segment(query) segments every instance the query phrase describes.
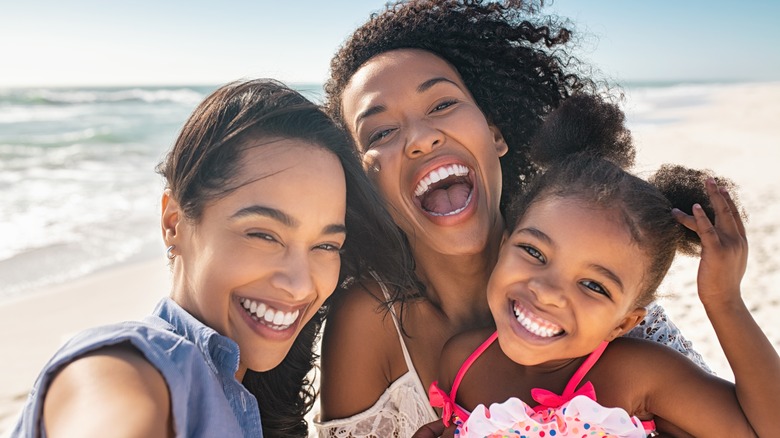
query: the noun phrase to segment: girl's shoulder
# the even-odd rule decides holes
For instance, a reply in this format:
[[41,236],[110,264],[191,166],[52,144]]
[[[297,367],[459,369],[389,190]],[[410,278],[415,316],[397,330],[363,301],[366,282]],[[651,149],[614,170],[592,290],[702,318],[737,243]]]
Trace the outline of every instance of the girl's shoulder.
[[444,345],[441,356],[439,374],[439,383],[441,388],[451,388],[456,375],[468,358],[495,332],[495,328],[482,328],[465,331],[454,336]]
[[[474,329],[465,331],[455,335],[445,344],[442,354],[442,359],[456,359],[460,357],[464,360],[491,336],[495,333],[495,328],[490,327]],[[451,355],[447,357],[443,355]]]
[[643,412],[651,395],[665,392],[672,382],[680,382],[708,374],[685,356],[672,348],[650,340],[620,337],[612,341],[586,377],[593,382],[600,401],[605,401],[609,404],[617,406],[641,406],[633,414],[639,414]]

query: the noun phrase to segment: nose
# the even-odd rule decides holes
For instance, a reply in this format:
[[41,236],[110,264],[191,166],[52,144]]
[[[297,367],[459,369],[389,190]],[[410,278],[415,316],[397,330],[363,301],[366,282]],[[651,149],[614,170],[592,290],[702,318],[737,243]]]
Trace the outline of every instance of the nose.
[[529,286],[531,290],[540,304],[546,306],[565,307],[567,302],[566,292],[557,280],[555,274],[551,272],[546,275],[533,277],[529,282]]
[[284,291],[288,294],[295,300],[303,301],[312,295],[314,290],[314,285],[312,267],[308,257],[308,251],[300,251],[290,249],[280,261],[278,268],[271,278],[271,286],[277,289]]
[[428,122],[421,120],[408,126],[408,136],[405,148],[405,154],[410,158],[415,158],[423,156],[431,152],[436,147],[444,143],[444,136],[442,132],[429,124]]

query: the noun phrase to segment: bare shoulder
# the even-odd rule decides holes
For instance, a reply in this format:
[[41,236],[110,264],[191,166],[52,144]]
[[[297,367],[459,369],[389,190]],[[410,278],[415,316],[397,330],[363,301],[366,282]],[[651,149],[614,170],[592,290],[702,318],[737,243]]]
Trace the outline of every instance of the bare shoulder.
[[[669,431],[684,430],[695,436],[714,436],[726,428],[734,432],[734,436],[753,436],[747,421],[741,413],[739,402],[736,397],[734,384],[705,371],[681,353],[667,346],[649,340],[619,338],[614,341],[607,350],[593,371],[598,373],[599,382],[595,382],[599,392],[599,401],[604,401],[610,405],[628,407],[630,413],[645,419],[648,415],[660,419],[658,427]],[[689,413],[695,410],[697,415],[692,417]]]
[[325,420],[348,417],[364,411],[372,406],[405,368],[400,342],[392,317],[384,303],[384,299],[379,283],[356,283],[347,291],[341,291],[330,307],[322,338],[321,416]]
[[444,346],[441,356],[439,375],[439,387],[444,390],[450,390],[456,374],[468,357],[484,342],[492,335],[495,330],[494,328],[481,328],[460,333],[452,337]]
[[107,430],[113,433],[121,431],[126,436],[173,437],[172,419],[170,413],[170,395],[164,378],[154,366],[146,360],[140,352],[127,343],[100,349],[82,356],[59,371],[50,385],[45,397],[43,416],[48,436],[105,436]]

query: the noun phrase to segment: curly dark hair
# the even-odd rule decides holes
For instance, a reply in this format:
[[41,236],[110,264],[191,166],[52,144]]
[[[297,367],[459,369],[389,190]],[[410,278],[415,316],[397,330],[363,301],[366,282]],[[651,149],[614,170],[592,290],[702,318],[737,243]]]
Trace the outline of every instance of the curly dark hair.
[[624,124],[624,115],[618,107],[595,96],[574,95],[549,116],[532,141],[531,157],[544,169],[529,181],[528,189],[512,201],[507,214],[508,228],[512,230],[532,205],[548,197],[575,199],[612,212],[625,224],[636,244],[647,256],[649,263],[635,306],[644,307],[655,299],[656,290],[668,271],[676,254],[698,255],[701,243],[698,234],[679,223],[672,215],[672,208],[677,208],[691,215],[693,204],[700,204],[709,218],[714,222],[714,210],[704,186],[708,178],[713,178],[718,186],[727,188],[736,203],[735,186],[731,181],[714,175],[711,171],[691,169],[677,165],[664,165],[647,181],[630,173],[627,169],[634,164],[635,151],[630,134]]
[[598,89],[596,82],[584,76],[581,63],[563,49],[571,41],[572,33],[563,21],[553,16],[541,16],[542,1],[521,1],[487,2],[480,0],[421,0],[388,4],[383,12],[375,14],[349,37],[331,61],[330,79],[325,83],[326,109],[342,126],[346,126],[343,119],[341,96],[353,75],[363,64],[376,55],[396,49],[413,48],[429,51],[449,62],[458,72],[490,124],[497,126],[509,146],[509,151],[501,160],[503,179],[502,207],[522,188],[524,179],[537,171],[528,154],[528,142],[546,115],[572,93]]

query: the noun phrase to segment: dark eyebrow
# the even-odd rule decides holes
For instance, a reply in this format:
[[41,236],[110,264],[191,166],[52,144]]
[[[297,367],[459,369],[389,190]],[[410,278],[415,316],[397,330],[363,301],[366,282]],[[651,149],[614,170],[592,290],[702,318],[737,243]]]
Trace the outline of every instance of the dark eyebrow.
[[417,87],[417,93],[421,93],[426,91],[435,85],[439,83],[444,82],[449,83],[459,88],[461,88],[455,82],[447,78],[443,77],[435,77],[425,81]]
[[[270,218],[279,222],[288,227],[295,227],[299,226],[299,221],[278,209],[258,205],[254,205],[240,209],[230,217],[236,219],[252,216],[262,216]],[[323,227],[323,234],[346,234],[346,226],[343,224],[331,224]]]
[[[422,93],[428,90],[435,85],[439,83],[444,82],[449,83],[459,88],[458,84],[451,80],[447,78],[443,77],[435,77],[425,81],[418,86],[416,90],[418,93]],[[384,112],[386,109],[386,107],[382,105],[374,106],[359,114],[356,119],[356,125],[362,120],[376,114]]]
[[386,109],[386,107],[382,105],[378,105],[370,108],[358,115],[356,119],[356,126],[362,120],[376,114],[384,112]]
[[333,224],[326,226],[323,230],[323,234],[347,234],[347,230],[345,225],[339,224]]
[[538,239],[543,241],[551,246],[555,246],[553,241],[548,235],[541,231],[535,228],[530,227],[517,230],[515,233],[519,234],[524,233],[530,234]]
[[278,209],[257,205],[243,208],[236,212],[230,217],[236,219],[251,216],[257,216],[255,215],[264,216],[273,219],[289,227],[293,227],[298,225],[298,221]]

